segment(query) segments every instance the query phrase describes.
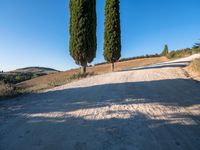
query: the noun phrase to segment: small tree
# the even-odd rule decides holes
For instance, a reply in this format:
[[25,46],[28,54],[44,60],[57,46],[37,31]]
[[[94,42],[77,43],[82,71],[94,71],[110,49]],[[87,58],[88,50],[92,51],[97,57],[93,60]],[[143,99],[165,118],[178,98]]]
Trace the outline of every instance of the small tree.
[[194,48],[200,48],[200,43],[195,43],[193,47]]
[[111,63],[111,69],[113,72],[114,68],[114,62],[116,62],[121,56],[121,38],[120,21],[119,2],[119,0],[106,0],[105,3],[105,13],[104,32],[104,58],[106,61]]
[[86,67],[88,63],[92,62],[96,55],[96,27],[96,0],[70,0],[70,44],[69,51],[70,49],[70,54],[78,65],[81,65],[81,72],[84,73],[86,72]]
[[167,56],[169,52],[167,44],[166,46],[165,44],[164,49],[161,54],[161,56]]

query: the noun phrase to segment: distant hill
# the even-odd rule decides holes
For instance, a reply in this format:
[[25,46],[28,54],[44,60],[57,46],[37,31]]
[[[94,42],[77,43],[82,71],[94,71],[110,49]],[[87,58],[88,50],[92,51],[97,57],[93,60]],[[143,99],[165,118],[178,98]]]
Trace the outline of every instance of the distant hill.
[[53,73],[60,72],[60,71],[50,68],[42,67],[25,67],[27,68],[23,68],[17,69],[13,71],[7,72],[10,73],[29,73],[44,74],[49,74]]
[[0,75],[0,82],[2,81],[6,83],[15,84],[28,80],[39,77],[40,76],[41,76],[57,73],[61,71],[59,71],[51,68],[39,67],[25,67],[27,68],[23,68],[17,69],[13,71],[5,72],[1,72]]

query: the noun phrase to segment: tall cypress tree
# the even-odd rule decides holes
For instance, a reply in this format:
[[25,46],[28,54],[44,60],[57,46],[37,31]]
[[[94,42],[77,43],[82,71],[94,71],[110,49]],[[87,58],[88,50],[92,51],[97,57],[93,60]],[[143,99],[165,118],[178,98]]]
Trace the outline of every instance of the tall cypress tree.
[[70,49],[70,54],[73,58],[77,64],[82,66],[81,72],[84,73],[86,72],[86,67],[88,63],[91,63],[96,56],[96,49],[97,45],[96,38],[96,0],[70,0],[70,44],[69,51]]
[[119,2],[119,0],[106,0],[105,5],[105,13],[104,32],[104,59],[112,64],[111,67],[112,72],[114,69],[114,62],[116,62],[121,56],[121,36],[120,21]]
[[167,56],[169,52],[168,47],[168,45],[165,45],[163,50],[161,54],[163,56]]

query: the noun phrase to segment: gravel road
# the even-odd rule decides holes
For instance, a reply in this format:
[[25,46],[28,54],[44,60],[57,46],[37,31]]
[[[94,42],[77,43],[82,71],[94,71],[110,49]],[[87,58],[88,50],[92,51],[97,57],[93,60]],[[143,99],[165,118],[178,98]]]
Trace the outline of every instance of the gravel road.
[[39,93],[27,95],[10,100],[4,100],[0,102],[0,150],[97,150],[196,150],[200,149],[200,83],[191,79],[182,68],[195,58],[200,58],[200,53],[190,57],[174,61],[137,68],[129,68],[120,72],[116,72],[95,76]]

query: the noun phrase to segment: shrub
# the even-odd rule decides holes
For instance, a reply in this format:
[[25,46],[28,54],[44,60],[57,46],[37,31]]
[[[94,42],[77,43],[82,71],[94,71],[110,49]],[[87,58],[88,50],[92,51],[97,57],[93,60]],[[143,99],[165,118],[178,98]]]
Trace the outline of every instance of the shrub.
[[12,84],[9,84],[2,81],[0,81],[0,98],[5,97],[12,97],[17,95],[20,94],[20,90]]

